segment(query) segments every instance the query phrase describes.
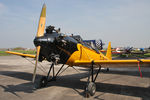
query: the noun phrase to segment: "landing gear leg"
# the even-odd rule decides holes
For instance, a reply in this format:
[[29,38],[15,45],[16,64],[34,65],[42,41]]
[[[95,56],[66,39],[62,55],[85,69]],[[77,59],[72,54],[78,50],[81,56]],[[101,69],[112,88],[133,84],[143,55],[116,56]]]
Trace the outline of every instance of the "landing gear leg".
[[54,61],[51,65],[49,70],[47,76],[43,76],[40,80],[36,87],[37,88],[47,87],[46,86],[50,78],[50,75],[49,77],[52,67],[53,69],[53,76],[54,74]]
[[[64,66],[64,64],[63,64],[56,74],[55,76],[54,63],[55,65],[54,61],[51,65],[49,70],[47,76],[43,76],[40,80],[38,84],[37,83],[36,88],[39,88],[46,87],[47,83],[51,81],[56,81],[58,75]],[[52,70],[53,74],[51,78],[50,76],[50,73],[52,69],[53,71]]]
[[[96,86],[95,82],[99,72],[100,72],[101,68],[100,64],[99,66],[99,69],[96,74],[95,79],[94,76],[93,70],[94,68],[93,69],[94,62],[92,62],[92,64],[91,69],[90,69],[88,78],[87,83],[85,90],[85,97],[89,98],[87,97],[92,96],[95,94],[96,90]],[[90,79],[90,75],[91,77],[91,82]]]

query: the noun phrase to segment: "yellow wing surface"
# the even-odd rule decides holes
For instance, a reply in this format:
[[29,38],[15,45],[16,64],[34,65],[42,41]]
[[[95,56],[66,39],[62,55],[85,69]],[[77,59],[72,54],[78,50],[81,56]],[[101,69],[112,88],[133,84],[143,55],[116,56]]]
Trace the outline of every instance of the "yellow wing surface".
[[136,64],[140,62],[141,63],[150,64],[150,60],[142,59],[139,60],[141,61],[134,59],[136,60],[92,60],[94,61],[91,60],[87,61],[77,60],[73,63],[76,65],[88,65],[92,63],[93,62],[95,64]]
[[21,53],[10,51],[4,51],[7,53],[16,55],[24,57],[35,58],[36,58],[36,56],[31,54],[27,54]]
[[[112,60],[111,53],[111,43],[110,41],[108,47],[107,52],[105,57],[104,55],[100,53],[101,54],[97,54],[93,52],[90,52],[90,50],[85,48],[84,47],[80,45],[82,47],[77,47],[82,49],[77,49],[79,50],[78,53],[75,54],[74,59],[76,56],[76,60],[75,58],[71,65],[77,65],[75,66],[82,65],[89,65],[93,63],[96,64],[104,64],[108,65],[115,64],[139,64],[137,63],[144,64],[150,64],[150,59],[142,59],[126,60]],[[80,55],[78,58],[77,55]]]

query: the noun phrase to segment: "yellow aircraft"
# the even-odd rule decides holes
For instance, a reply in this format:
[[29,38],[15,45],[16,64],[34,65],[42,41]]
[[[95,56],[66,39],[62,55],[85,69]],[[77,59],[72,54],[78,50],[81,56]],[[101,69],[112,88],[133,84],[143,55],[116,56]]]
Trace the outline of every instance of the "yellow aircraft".
[[[85,93],[88,97],[89,95],[93,96],[94,95],[96,91],[96,87],[95,82],[99,72],[100,72],[101,68],[102,65],[105,64],[131,64],[141,64],[145,63],[150,64],[150,60],[141,59],[129,60],[112,60],[111,53],[111,43],[109,42],[107,51],[106,56],[104,55],[98,50],[89,46],[85,43],[83,42],[81,38],[77,38],[74,36],[68,36],[60,32],[60,28],[56,30],[54,26],[49,26],[45,28],[46,14],[46,5],[44,4],[42,9],[40,17],[39,22],[37,33],[37,34],[34,40],[34,43],[36,47],[36,55],[27,54],[19,53],[11,51],[5,51],[8,53],[17,55],[25,57],[36,58],[36,61],[34,70],[33,75],[33,80],[31,81],[35,82],[36,72],[37,66],[39,61],[41,62],[44,60],[46,60],[52,63],[48,72],[47,76],[43,76],[40,81],[39,83],[39,87],[45,87],[47,84],[49,80],[55,80],[60,72],[64,65],[65,64],[69,65],[70,67],[77,66],[83,66],[89,68],[90,68],[88,79],[86,86]],[[54,73],[54,67],[57,63],[62,65],[56,74]],[[94,77],[93,69],[95,68],[98,67],[99,69]],[[50,76],[49,76],[52,69],[53,69],[52,74],[53,72],[53,75],[51,79]],[[44,29],[47,31],[44,33]]]

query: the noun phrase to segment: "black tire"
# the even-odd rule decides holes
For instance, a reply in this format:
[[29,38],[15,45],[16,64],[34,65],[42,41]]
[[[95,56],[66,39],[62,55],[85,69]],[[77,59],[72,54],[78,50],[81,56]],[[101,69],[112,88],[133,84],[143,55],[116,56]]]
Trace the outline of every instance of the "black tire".
[[88,85],[87,89],[91,96],[93,96],[95,94],[96,90],[96,86],[94,82],[90,82]]
[[48,82],[47,77],[45,76],[43,76],[33,84],[35,84],[34,87],[35,85],[35,89],[40,89],[38,88],[46,87],[46,86]]
[[48,82],[47,77],[45,76],[43,76],[40,81],[39,87],[46,87],[46,86]]
[[85,98],[89,98],[90,97],[90,93],[89,92],[85,92]]
[[85,84],[84,91],[85,89],[84,94],[85,98],[89,98],[90,96],[90,94],[88,90],[88,83],[86,86]]
[[36,84],[34,85],[36,90],[37,89],[38,89],[46,86],[48,82],[47,79],[47,78],[48,77],[44,76],[42,77],[37,81],[33,84]]
[[109,69],[108,67],[106,71],[107,71],[108,73]]

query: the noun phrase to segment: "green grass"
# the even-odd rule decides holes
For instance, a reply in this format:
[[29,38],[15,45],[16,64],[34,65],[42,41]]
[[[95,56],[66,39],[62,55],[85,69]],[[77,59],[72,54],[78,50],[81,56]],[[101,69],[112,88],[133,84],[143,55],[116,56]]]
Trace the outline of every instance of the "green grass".
[[14,50],[14,52],[16,52],[28,54],[35,54],[37,52],[33,50]]
[[[33,50],[14,50],[12,51],[21,53],[30,54],[35,54],[37,52]],[[0,56],[8,56],[12,54],[5,53],[5,51],[0,51]]]
[[0,51],[0,56],[7,56],[11,54],[5,53],[5,51]]
[[150,57],[150,53],[147,53],[143,55],[146,57]]

